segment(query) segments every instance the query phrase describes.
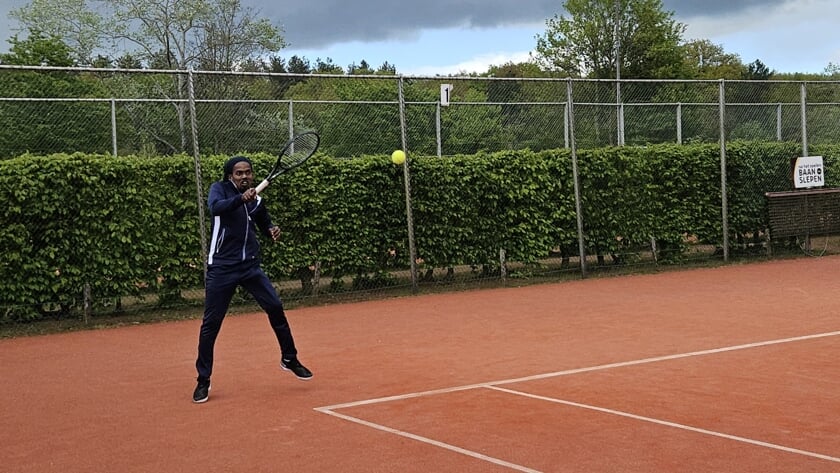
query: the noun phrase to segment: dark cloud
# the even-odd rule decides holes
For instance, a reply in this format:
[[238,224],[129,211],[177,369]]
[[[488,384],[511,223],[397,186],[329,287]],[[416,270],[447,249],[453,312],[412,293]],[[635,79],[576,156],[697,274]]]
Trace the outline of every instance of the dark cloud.
[[[243,0],[246,5],[252,6],[284,28],[286,38],[292,49],[318,49],[340,42],[359,41],[364,42],[412,38],[424,29],[458,28],[482,28],[529,23],[541,23],[562,11],[563,0],[365,0],[311,0],[304,2],[297,0]],[[700,15],[715,16],[736,13],[755,6],[774,6],[786,0],[663,0],[664,9],[675,12],[677,20]]]
[[[540,23],[562,11],[563,0],[304,0],[242,0],[244,5],[252,7],[284,28],[286,38],[293,49],[316,49],[340,42],[359,41],[364,42],[412,38],[425,29],[456,28],[486,28],[527,23]],[[662,0],[666,10],[674,11],[681,21],[697,15],[716,16],[736,13],[755,6],[776,6],[786,0]],[[0,0],[0,34],[4,40],[10,37],[13,24],[7,17],[9,10],[30,3],[26,0]]]
[[320,48],[336,42],[355,41],[374,41],[412,37],[423,29],[462,28],[484,28],[541,21],[553,15],[560,4],[557,0],[442,0],[406,1],[384,0],[354,1],[340,0],[282,1],[278,2],[245,0],[284,27],[287,39],[293,48]]

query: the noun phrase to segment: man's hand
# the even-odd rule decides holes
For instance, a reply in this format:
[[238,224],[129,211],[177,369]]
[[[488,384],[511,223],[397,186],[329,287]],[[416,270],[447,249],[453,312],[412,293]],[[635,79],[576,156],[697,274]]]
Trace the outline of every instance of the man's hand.
[[256,200],[257,196],[257,193],[255,188],[249,188],[241,193],[241,198],[243,202],[248,202]]
[[276,226],[272,226],[269,230],[270,235],[273,241],[277,241],[280,237],[281,234],[281,230]]

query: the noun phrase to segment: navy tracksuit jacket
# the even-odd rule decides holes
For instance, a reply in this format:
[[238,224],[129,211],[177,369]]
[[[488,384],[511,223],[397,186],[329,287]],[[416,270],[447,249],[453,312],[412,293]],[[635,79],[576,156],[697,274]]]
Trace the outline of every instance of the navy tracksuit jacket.
[[205,283],[205,310],[200,332],[196,366],[199,377],[209,378],[212,373],[214,344],[237,286],[241,286],[247,290],[267,314],[280,346],[282,355],[286,359],[295,358],[297,354],[290,328],[284,312],[282,303],[270,281],[260,267],[260,244],[257,237],[258,230],[268,237],[272,223],[261,197],[252,202],[242,202],[240,192],[230,180],[213,182],[209,191],[208,204],[212,219],[207,277]]

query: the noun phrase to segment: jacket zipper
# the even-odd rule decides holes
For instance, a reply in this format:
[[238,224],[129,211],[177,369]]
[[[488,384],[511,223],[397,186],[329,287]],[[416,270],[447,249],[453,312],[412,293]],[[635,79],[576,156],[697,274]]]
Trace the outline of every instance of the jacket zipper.
[[249,234],[249,227],[250,227],[249,223],[251,218],[250,217],[247,206],[247,203],[243,204],[243,209],[246,215],[245,226],[245,237],[243,241],[242,252],[242,256],[241,261],[245,261],[246,257],[246,250]]

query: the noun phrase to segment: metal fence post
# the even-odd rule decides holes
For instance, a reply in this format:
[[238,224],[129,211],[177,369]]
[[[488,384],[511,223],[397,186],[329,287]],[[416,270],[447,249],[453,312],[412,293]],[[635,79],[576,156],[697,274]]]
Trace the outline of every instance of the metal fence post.
[[405,193],[407,225],[411,275],[412,290],[416,292],[418,288],[417,267],[417,256],[415,244],[413,215],[412,214],[411,189],[409,164],[411,160],[407,145],[407,127],[404,92],[403,88],[404,84],[403,76],[399,76],[398,81],[398,93],[401,134],[401,144],[402,148],[406,153],[406,158],[403,164],[404,183]]
[[112,153],[115,158],[118,155],[117,146],[117,134],[116,111],[116,101],[112,98],[110,102],[111,114],[111,121],[112,143]]
[[570,77],[567,81],[567,99],[568,121],[568,127],[570,138],[569,143],[570,143],[575,200],[579,250],[580,266],[582,277],[585,277],[587,273],[586,256],[584,234],[581,197],[578,168],[576,143],[574,127],[574,113],[572,83],[572,79]]
[[683,144],[682,129],[682,102],[677,104],[676,114],[677,136],[677,144]]
[[441,115],[441,104],[439,100],[436,104],[436,136],[437,154],[438,158],[442,156],[442,138]]
[[777,141],[782,141],[782,105],[780,102],[777,106],[777,120],[776,135]]
[[802,157],[808,156],[808,146],[807,123],[807,91],[806,82],[802,82],[801,87],[800,99],[801,119],[802,141]]
[[724,262],[729,262],[729,240],[728,217],[727,182],[726,176],[727,174],[726,145],[726,114],[725,109],[726,105],[725,98],[725,80],[721,79],[719,85],[719,115],[720,137],[720,159],[721,181],[721,198],[723,245]]
[[196,192],[198,211],[200,239],[204,272],[205,280],[207,272],[207,236],[205,220],[205,215],[201,167],[198,138],[198,130],[195,95],[193,69],[189,68],[188,75],[189,109],[190,113],[192,140],[192,146],[195,172]]
[[293,100],[289,100],[288,107],[288,136],[290,140],[294,137],[295,133],[294,132],[294,109]]
[[568,99],[564,105],[564,148],[569,150],[570,146],[569,121],[570,112],[569,114],[570,105]]

